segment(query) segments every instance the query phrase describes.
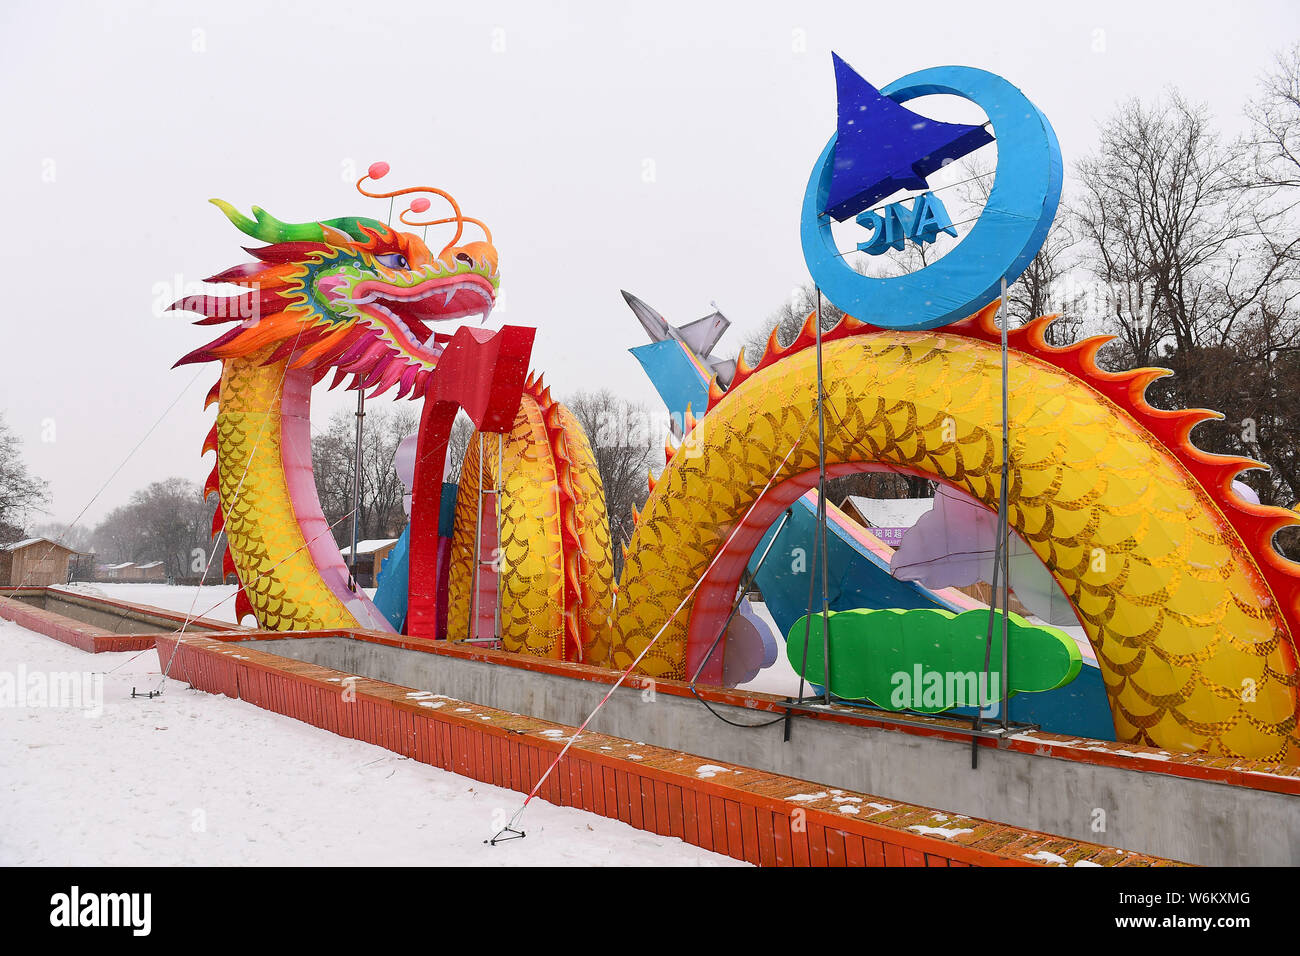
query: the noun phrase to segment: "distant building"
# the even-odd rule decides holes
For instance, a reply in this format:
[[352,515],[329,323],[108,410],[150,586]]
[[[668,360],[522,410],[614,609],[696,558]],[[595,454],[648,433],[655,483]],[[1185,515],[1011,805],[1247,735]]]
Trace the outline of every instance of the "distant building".
[[167,581],[167,574],[163,561],[152,561],[143,563],[127,562],[99,566],[98,573],[101,580],[123,582],[152,583],[159,583]]
[[934,506],[934,498],[883,499],[849,495],[839,507],[853,519],[867,528],[884,543],[894,548],[899,547],[903,536],[918,520]]
[[129,576],[125,580],[141,582],[165,582],[168,578],[164,563],[160,560],[142,563],[137,563],[130,571]]
[[[390,537],[389,539],[371,539],[359,541],[357,548],[356,578],[363,587],[375,587],[383,563],[399,539]],[[351,546],[340,549],[345,562],[351,567]]]
[[0,546],[0,586],[43,586],[68,583],[70,562],[81,553],[45,537],[35,537]]

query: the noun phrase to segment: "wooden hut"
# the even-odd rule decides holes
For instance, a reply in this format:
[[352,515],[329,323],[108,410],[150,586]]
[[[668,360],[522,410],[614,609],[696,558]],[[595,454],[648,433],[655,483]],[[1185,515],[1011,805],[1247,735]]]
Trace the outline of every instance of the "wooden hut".
[[14,587],[21,586],[44,586],[67,583],[69,578],[69,564],[80,553],[46,537],[35,537],[0,545],[0,586]]

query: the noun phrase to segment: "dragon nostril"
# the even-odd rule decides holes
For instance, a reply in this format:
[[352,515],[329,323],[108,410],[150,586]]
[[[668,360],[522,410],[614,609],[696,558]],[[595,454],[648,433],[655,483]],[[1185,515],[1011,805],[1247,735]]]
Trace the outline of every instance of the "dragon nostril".
[[462,252],[458,252],[455,256],[455,260],[473,265],[473,258],[468,253]]

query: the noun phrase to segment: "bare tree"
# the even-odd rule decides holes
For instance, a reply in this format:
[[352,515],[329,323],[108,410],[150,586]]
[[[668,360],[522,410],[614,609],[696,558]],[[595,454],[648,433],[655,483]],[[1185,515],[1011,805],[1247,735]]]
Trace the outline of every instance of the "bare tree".
[[[418,429],[418,414],[412,407],[398,405],[391,408],[377,407],[367,411],[363,431],[358,531],[359,539],[396,537],[407,523],[402,503],[405,490],[392,464],[398,443]],[[323,513],[331,526],[336,543],[341,547],[350,546],[352,524],[350,517],[353,507],[355,447],[355,415],[342,409],[329,420],[325,429],[312,437],[314,475]]]
[[827,500],[839,506],[849,495],[883,499],[926,498],[934,496],[934,482],[925,478],[888,472],[863,472],[828,478],[827,485]]
[[[220,579],[220,551],[210,560],[213,547],[223,548],[222,542],[214,543],[211,538],[212,519],[216,506],[216,496],[204,502],[200,487],[187,479],[172,477],[152,484],[134,493],[128,503],[113,510],[95,529],[89,539],[97,553],[106,560],[116,562],[162,561],[169,579],[199,578],[205,568],[217,570],[209,573],[208,580],[214,583]],[[196,551],[200,568],[195,570]]]
[[450,430],[446,455],[447,467],[447,481],[458,482],[463,467],[465,455],[474,432],[473,424],[463,411],[459,411]]
[[[1232,354],[1199,364],[1195,371],[1218,387],[1231,421],[1217,429],[1225,450],[1250,455],[1270,464],[1270,473],[1256,471],[1245,477],[1264,502],[1293,507],[1300,491],[1300,320],[1296,307],[1300,291],[1300,228],[1295,217],[1300,200],[1300,42],[1275,56],[1271,69],[1261,77],[1259,90],[1244,110],[1251,129],[1243,143],[1248,159],[1241,186],[1268,226],[1243,259],[1244,293],[1230,287],[1225,295],[1226,310],[1236,324],[1230,329]],[[1285,553],[1300,558],[1300,533],[1288,528],[1278,536]]]
[[[1024,271],[1008,288],[1007,310],[1012,327],[1044,315],[1055,314],[1059,316],[1048,328],[1046,338],[1050,345],[1063,346],[1076,341],[1084,322],[1084,294],[1070,279],[1070,272],[1074,268],[1078,241],[1073,219],[1068,213],[1056,217],[1040,247]],[[971,176],[963,186],[966,204],[983,208],[995,183],[996,169],[990,164],[971,162]]]
[[1256,301],[1261,287],[1249,276],[1252,247],[1277,227],[1277,215],[1249,199],[1240,187],[1247,156],[1239,143],[1224,143],[1211,126],[1207,109],[1187,101],[1176,90],[1151,107],[1131,99],[1101,126],[1098,151],[1077,164],[1081,195],[1072,209],[1086,248],[1085,263],[1108,290],[1107,312],[1120,337],[1124,362],[1151,365],[1163,349],[1185,352],[1199,346],[1224,345],[1230,337],[1234,321]]
[[659,469],[663,466],[663,445],[668,433],[666,414],[661,420],[649,414],[643,405],[618,397],[608,390],[595,392],[581,391],[566,399],[565,403],[584,429],[592,446],[605,493],[616,577],[622,574],[622,547],[630,541],[633,531],[633,509],[641,510],[648,496],[648,479],[652,468]]
[[42,536],[77,551],[85,552],[93,548],[94,529],[86,526],[78,526],[70,525],[64,522],[52,521],[34,525],[31,530],[34,536]]
[[1083,290],[1077,288],[1068,278],[1073,263],[1071,253],[1077,241],[1072,229],[1072,219],[1065,215],[1059,217],[1049,230],[1043,244],[1017,281],[1009,286],[1007,308],[1014,326],[1047,314],[1057,316],[1044,333],[1047,343],[1058,347],[1071,344],[1078,339],[1086,321]]
[[24,538],[23,528],[31,512],[40,510],[48,499],[45,482],[29,473],[21,454],[21,440],[9,429],[0,411],[0,544]]
[[[1153,384],[1148,397],[1164,407],[1208,407],[1223,411],[1226,420],[1199,425],[1194,440],[1207,451],[1250,456],[1268,463],[1272,471],[1243,474],[1265,504],[1290,505],[1300,493],[1300,466],[1296,451],[1300,437],[1300,318],[1295,307],[1300,300],[1299,239],[1295,218],[1298,172],[1295,149],[1300,133],[1300,47],[1294,47],[1278,59],[1245,112],[1253,130],[1248,138],[1225,144],[1211,127],[1204,107],[1191,106],[1174,91],[1154,107],[1127,101],[1103,127],[1098,151],[1078,165],[1083,190],[1073,209],[1085,250],[1085,263],[1107,287],[1107,330],[1119,334],[1106,359],[1117,366],[1164,364],[1176,374]],[[1300,553],[1295,536],[1281,535],[1278,541],[1286,553]]]
[[1245,114],[1251,125],[1251,133],[1247,141],[1251,154],[1249,173],[1242,185],[1255,189],[1300,188],[1300,43],[1296,43],[1275,57],[1272,69],[1262,76],[1259,93],[1246,107]]
[[[792,289],[789,297],[768,315],[764,322],[745,338],[742,346],[747,360],[751,365],[756,364],[765,352],[772,330],[776,330],[779,345],[785,346],[794,340],[809,317],[817,308],[816,285],[809,279]],[[845,314],[823,295],[821,301],[821,324],[823,331],[833,328]]]
[[126,506],[121,506],[112,510],[95,528],[92,534],[92,541],[95,551],[105,562],[118,563],[136,560],[143,550],[142,539],[139,527],[130,508]]

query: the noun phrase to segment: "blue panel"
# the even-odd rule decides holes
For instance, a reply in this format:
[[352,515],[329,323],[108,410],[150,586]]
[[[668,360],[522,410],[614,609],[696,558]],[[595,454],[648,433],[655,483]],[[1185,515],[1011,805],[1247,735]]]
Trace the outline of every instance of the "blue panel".
[[[1009,701],[1010,719],[1015,722],[1036,724],[1045,732],[1083,737],[1106,741],[1115,741],[1116,737],[1105,688],[1098,666],[1085,658],[1080,674],[1069,684],[1048,692],[1016,694]],[[968,716],[974,716],[973,708],[954,708],[952,712]]]
[[441,491],[438,530],[439,537],[450,538],[454,536],[454,520],[456,499],[458,490],[457,482],[444,482]]
[[[404,633],[408,604],[409,558],[409,523],[394,547],[382,564],[378,579],[376,592],[373,602],[388,621],[398,633]],[[441,491],[438,531],[440,537],[449,538],[453,536],[455,506],[458,484],[444,481]]]
[[640,363],[671,414],[683,421],[688,403],[694,415],[701,418],[707,409],[708,399],[708,385],[699,368],[690,358],[679,343],[672,339],[635,347],[629,350]]
[[[827,584],[831,610],[862,608],[883,609],[887,608],[910,609],[938,607],[959,612],[965,608],[957,607],[918,583],[901,581],[892,576],[887,562],[857,542],[833,522],[827,522],[827,551],[831,573]],[[816,518],[816,508],[802,497],[791,507],[791,515],[755,580],[781,634],[786,634],[797,619],[807,612],[810,586],[815,597],[821,594],[820,572],[808,573],[813,564]],[[781,523],[778,519],[755,548],[750,563],[751,570],[766,550],[775,529]],[[795,549],[802,549],[804,560],[800,570],[795,570]]]
[[[937,607],[958,612],[965,609],[946,602],[940,595],[914,582],[901,582],[890,574],[888,563],[862,546],[833,522],[827,522],[827,551],[831,571],[828,590],[831,610],[900,608],[905,609]],[[808,612],[810,583],[819,606],[820,574],[792,570],[795,548],[801,548],[811,569],[816,527],[816,509],[803,497],[793,505],[791,515],[756,578],[768,610],[782,635],[787,634],[797,619]],[[1039,724],[1045,731],[1114,741],[1115,733],[1105,689],[1098,668],[1086,660],[1078,677],[1067,686],[1046,692],[1015,695],[1010,702],[1011,720]],[[756,546],[750,561],[751,572],[771,540],[779,519]]]
[[376,591],[373,602],[397,633],[404,633],[408,602],[409,547],[409,523],[394,547],[382,564],[379,574]]

